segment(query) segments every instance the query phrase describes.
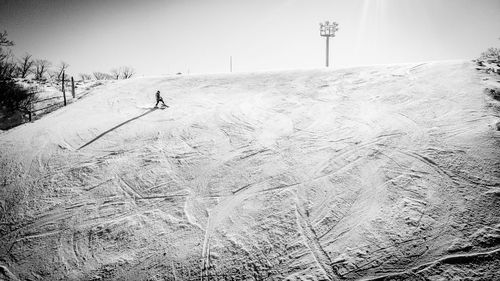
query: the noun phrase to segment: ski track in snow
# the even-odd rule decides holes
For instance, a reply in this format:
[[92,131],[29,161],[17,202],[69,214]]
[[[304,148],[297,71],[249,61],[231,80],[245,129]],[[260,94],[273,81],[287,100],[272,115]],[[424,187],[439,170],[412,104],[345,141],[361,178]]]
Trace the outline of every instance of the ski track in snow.
[[[133,79],[102,87],[85,98],[30,124],[0,134],[0,171],[2,175],[0,231],[0,278],[87,280],[165,280],[375,280],[467,276],[476,275],[487,279],[495,275],[488,268],[499,268],[500,229],[498,196],[492,190],[500,186],[500,150],[498,133],[490,128],[496,119],[489,100],[484,95],[480,77],[469,62],[443,62],[340,69]],[[154,110],[147,106],[157,89],[161,89],[169,109]]]

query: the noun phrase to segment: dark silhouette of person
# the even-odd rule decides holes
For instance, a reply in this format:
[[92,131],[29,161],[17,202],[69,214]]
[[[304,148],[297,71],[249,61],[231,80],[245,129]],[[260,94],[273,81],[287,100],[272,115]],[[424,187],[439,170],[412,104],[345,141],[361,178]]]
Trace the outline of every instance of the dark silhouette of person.
[[157,107],[159,102],[161,101],[163,105],[163,106],[168,107],[164,102],[163,99],[160,94],[160,93],[159,89],[156,93],[156,101],[155,108]]

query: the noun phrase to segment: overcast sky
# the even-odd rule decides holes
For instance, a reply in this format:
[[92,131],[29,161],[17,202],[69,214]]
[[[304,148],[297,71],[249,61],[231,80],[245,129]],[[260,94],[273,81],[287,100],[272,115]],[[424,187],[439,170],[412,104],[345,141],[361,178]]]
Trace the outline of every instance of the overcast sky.
[[474,58],[487,48],[500,46],[500,0],[244,0],[49,0],[0,0],[0,30],[5,29],[15,43],[14,52],[18,55],[28,52],[39,58],[45,58],[57,64],[62,60],[70,64],[69,71],[75,74],[83,72],[108,71],[115,66],[128,65],[134,67],[140,75],[158,75],[179,72],[202,73],[229,72],[229,56],[233,57],[233,71],[255,71],[273,69],[315,68],[325,66],[325,39],[319,36],[319,22],[326,20],[338,21],[340,30],[331,42],[331,63],[334,67],[439,60]]

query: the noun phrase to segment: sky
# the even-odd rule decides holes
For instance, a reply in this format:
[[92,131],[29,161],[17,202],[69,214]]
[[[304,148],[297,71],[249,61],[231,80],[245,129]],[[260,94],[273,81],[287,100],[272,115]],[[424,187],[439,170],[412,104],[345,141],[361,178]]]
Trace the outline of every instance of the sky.
[[13,51],[18,57],[27,52],[38,58],[47,59],[57,66],[62,60],[70,64],[69,72],[75,73],[107,72],[119,66],[132,66],[139,76],[162,75],[176,73],[229,73],[231,56],[234,72],[319,68],[325,65],[325,38],[319,36],[319,23],[327,20],[339,23],[339,30],[330,41],[330,67],[336,67],[474,58],[489,47],[500,47],[500,0],[237,0],[0,0],[0,30],[7,30],[9,39],[14,41]]

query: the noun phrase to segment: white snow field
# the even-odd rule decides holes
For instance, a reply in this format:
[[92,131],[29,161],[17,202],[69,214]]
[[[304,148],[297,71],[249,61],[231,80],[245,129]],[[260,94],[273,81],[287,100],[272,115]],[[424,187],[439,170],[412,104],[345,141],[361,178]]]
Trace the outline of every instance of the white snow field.
[[[15,280],[500,280],[500,133],[496,129],[498,106],[484,91],[484,75],[476,71],[472,62],[453,61],[369,67],[232,74],[174,76],[131,79],[100,87],[83,99],[33,122],[0,134],[0,279]],[[155,90],[160,90],[169,108],[153,110]]]

